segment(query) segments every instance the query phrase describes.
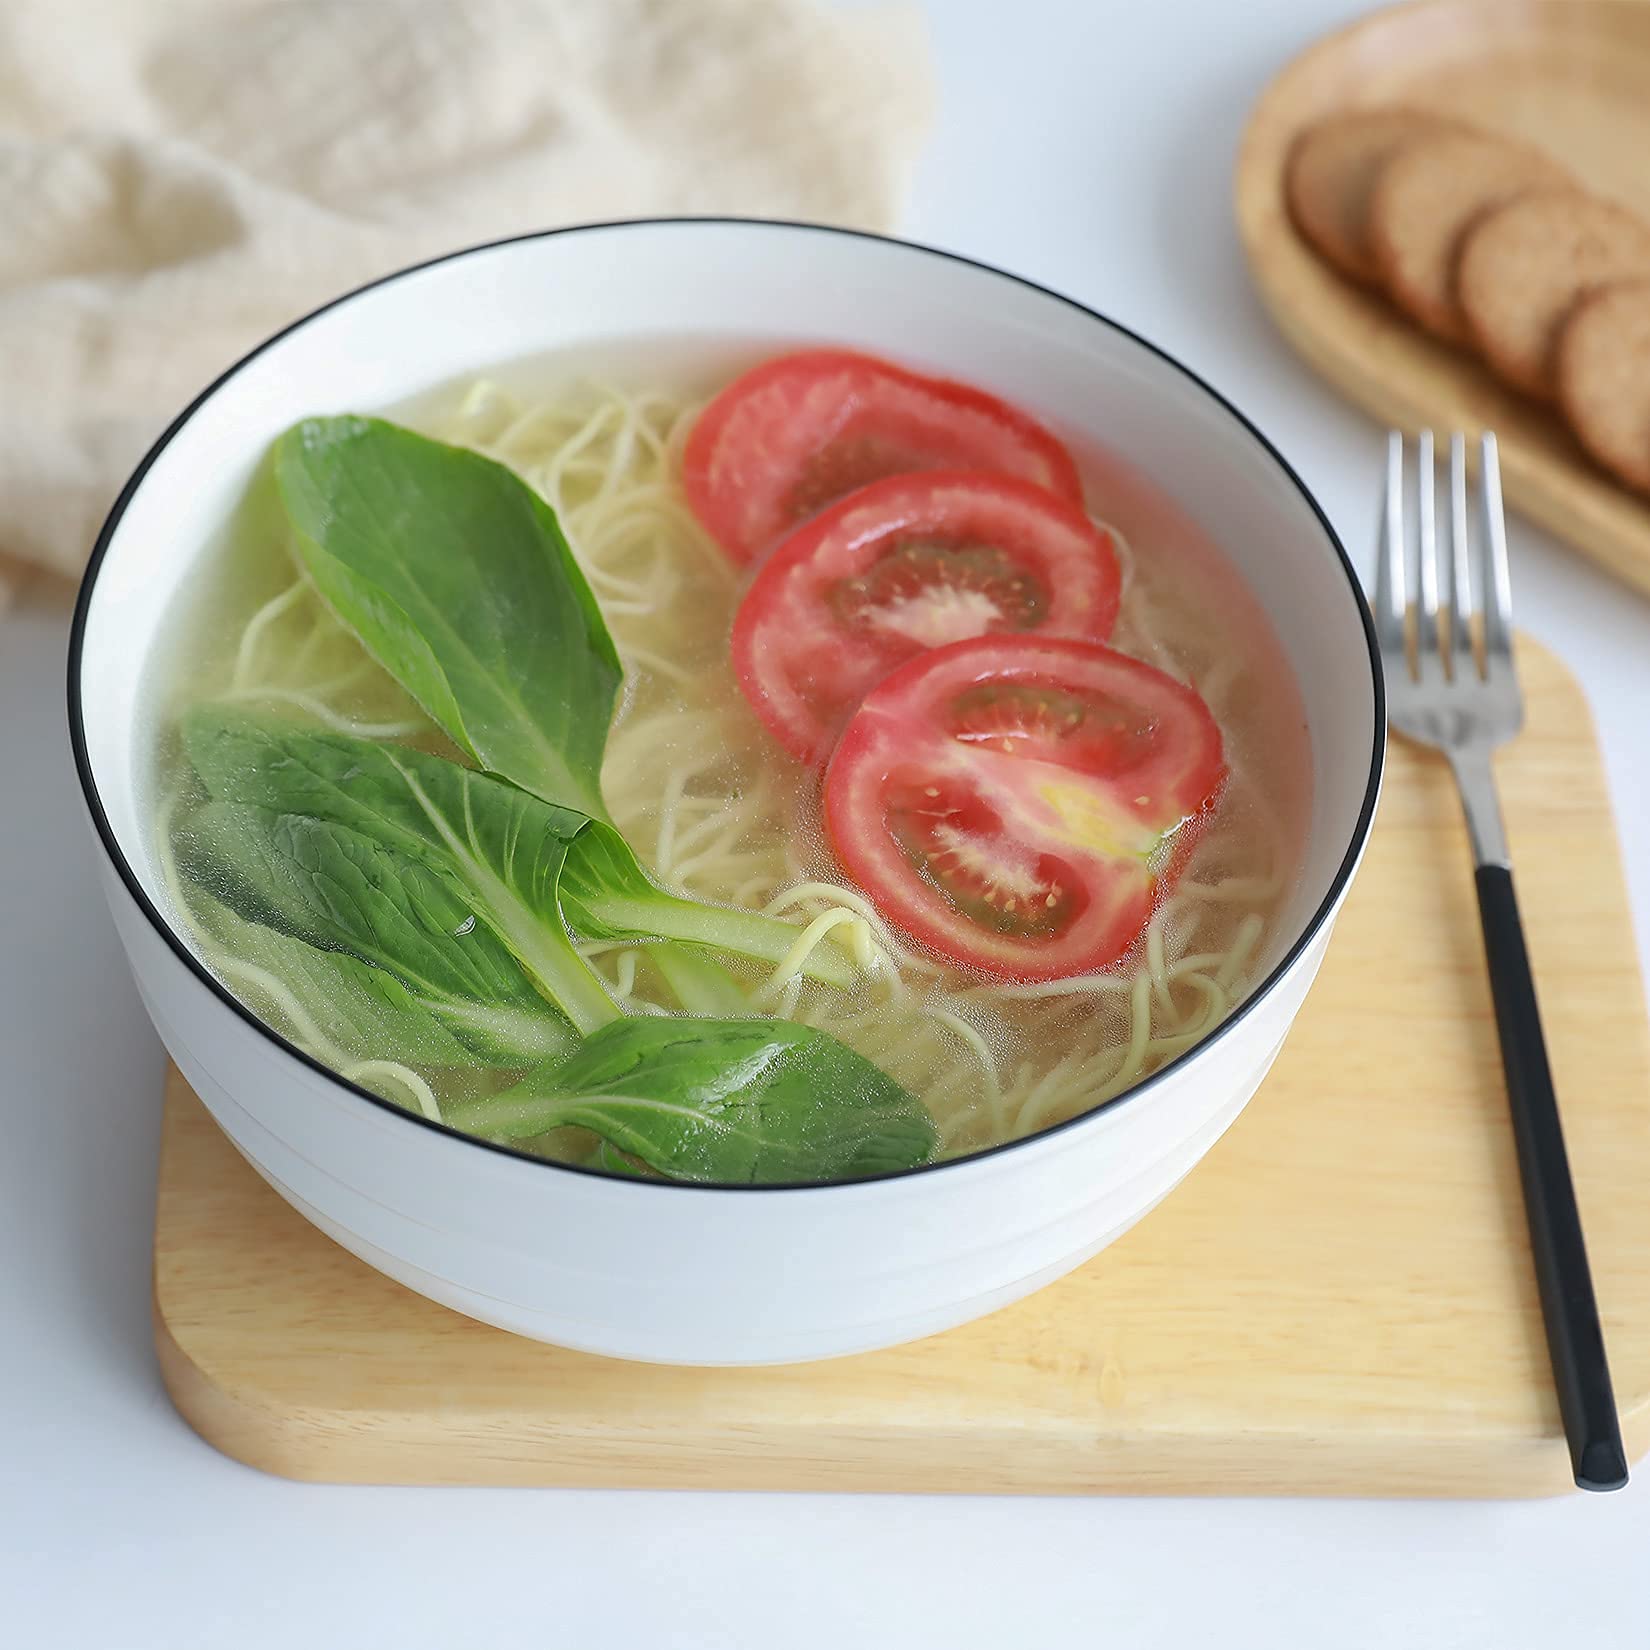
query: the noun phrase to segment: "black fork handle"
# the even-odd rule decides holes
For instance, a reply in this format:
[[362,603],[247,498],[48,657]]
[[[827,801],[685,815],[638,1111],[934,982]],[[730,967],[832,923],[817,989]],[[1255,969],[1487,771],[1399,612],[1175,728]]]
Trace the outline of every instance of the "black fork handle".
[[1555,1386],[1577,1486],[1596,1491],[1619,1489],[1627,1482],[1628,1472],[1589,1265],[1540,1021],[1537,1001],[1510,869],[1501,864],[1483,864],[1476,870],[1476,886],[1530,1238]]

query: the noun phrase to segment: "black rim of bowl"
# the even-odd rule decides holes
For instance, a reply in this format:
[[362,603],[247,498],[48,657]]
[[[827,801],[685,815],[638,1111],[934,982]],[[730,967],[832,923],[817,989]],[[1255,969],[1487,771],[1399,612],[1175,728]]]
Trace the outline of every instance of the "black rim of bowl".
[[[837,1187],[860,1186],[952,1170],[1080,1128],[1116,1106],[1146,1098],[1184,1063],[1211,1050],[1261,1004],[1313,943],[1347,888],[1369,834],[1382,776],[1386,723],[1384,683],[1373,623],[1351,560],[1323,510],[1299,475],[1262,431],[1222,393],[1180,360],[1132,329],[1056,290],[963,254],[875,233],[794,220],[716,216],[674,216],[580,224],[504,237],[438,256],[376,278],[337,296],[272,334],[221,373],[176,417],[150,448],[122,489],[100,530],[81,583],[72,622],[68,655],[68,706],[71,742],[78,778],[100,841],[137,907],[190,973],[233,1013],[290,1056],[381,1111],[452,1140],[539,1166],[549,1172],[592,1177],[647,1193],[721,1191],[826,1193]],[[758,1186],[634,1179],[557,1161],[459,1131],[392,1102],[343,1077],[284,1036],[239,1000],[200,960],[146,891],[117,840],[99,796],[86,745],[81,689],[85,632],[98,574],[129,504],[157,459],[194,415],[234,376],[285,337],[353,298],[429,269],[505,246],[572,235],[674,226],[728,225],[733,228],[824,234],[888,245],[969,267],[1043,295],[1130,340],[1190,382],[1238,424],[1291,483],[1314,516],[1342,569],[1365,639],[1373,696],[1372,750],[1364,797],[1347,850],[1320,905],[1281,960],[1224,1021],[1196,1044],[1135,1085],[1084,1112],[1025,1137],[887,1175],[828,1182],[790,1182]]]

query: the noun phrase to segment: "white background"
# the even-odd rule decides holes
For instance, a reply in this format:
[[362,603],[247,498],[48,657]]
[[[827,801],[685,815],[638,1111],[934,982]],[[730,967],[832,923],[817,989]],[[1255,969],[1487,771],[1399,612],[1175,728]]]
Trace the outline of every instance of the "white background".
[[[1033,1645],[1549,1646],[1578,1633],[1599,1646],[1650,1645],[1650,1468],[1624,1494],[1531,1504],[958,1499],[322,1488],[269,1479],[218,1456],[177,1420],[150,1355],[147,1278],[162,1057],[130,984],[95,885],[66,748],[60,679],[65,621],[34,610],[0,621],[0,1276],[0,1641],[21,1647],[374,1646],[930,1644],[956,1649]],[[1361,8],[1335,0],[1181,0],[1174,8],[1085,0],[935,0],[929,7],[943,106],[905,230],[1030,275],[1113,314],[1191,362],[1243,405],[1295,463],[1367,570],[1380,435],[1293,360],[1248,291],[1230,218],[1229,173],[1243,114],[1271,72],[1316,34]],[[1561,652],[1583,679],[1601,726],[1618,818],[1628,823],[1629,876],[1641,945],[1650,931],[1649,605],[1519,523],[1514,530],[1516,596],[1523,625]]]

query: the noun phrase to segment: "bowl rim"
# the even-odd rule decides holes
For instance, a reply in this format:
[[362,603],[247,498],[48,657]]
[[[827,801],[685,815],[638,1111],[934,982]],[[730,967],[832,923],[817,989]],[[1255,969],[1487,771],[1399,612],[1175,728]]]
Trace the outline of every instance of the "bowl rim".
[[[1091,1125],[1114,1109],[1147,1096],[1181,1068],[1211,1051],[1272,994],[1317,938],[1347,890],[1368,841],[1383,774],[1386,743],[1386,688],[1372,616],[1348,552],[1315,495],[1270,439],[1229,398],[1176,356],[1132,328],[1054,288],[963,253],[872,231],[785,218],[687,214],[587,222],[524,232],[466,246],[394,270],[340,293],[268,335],[210,381],[161,432],[122,487],[100,528],[78,590],[67,653],[67,703],[71,750],[79,783],[101,846],[141,914],[192,976],[230,1011],[279,1049],[342,1090],[405,1122],[456,1142],[559,1173],[656,1192],[827,1193],[962,1169]],[[1319,905],[1283,956],[1243,1003],[1210,1033],[1135,1085],[1071,1118],[1026,1136],[892,1173],[824,1182],[804,1181],[761,1184],[671,1181],[623,1177],[542,1157],[510,1145],[482,1139],[407,1109],[340,1075],[259,1017],[207,968],[148,894],[116,837],[100,796],[87,745],[82,690],[86,629],[98,576],[130,503],[165,448],[226,383],[283,339],[345,302],[431,268],[509,246],[575,235],[677,226],[714,226],[828,235],[891,246],[967,267],[1047,297],[1131,341],[1209,398],[1244,431],[1294,488],[1312,513],[1343,573],[1363,631],[1373,702],[1371,754],[1364,793],[1348,846]]]

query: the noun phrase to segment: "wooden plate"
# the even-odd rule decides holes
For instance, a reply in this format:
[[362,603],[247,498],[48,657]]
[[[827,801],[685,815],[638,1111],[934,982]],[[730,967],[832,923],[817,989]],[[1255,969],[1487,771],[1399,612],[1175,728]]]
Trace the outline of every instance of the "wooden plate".
[[1430,108],[1533,142],[1567,164],[1595,192],[1619,199],[1650,219],[1650,4],[1643,0],[1431,0],[1381,11],[1327,38],[1297,58],[1272,81],[1253,112],[1239,154],[1235,183],[1236,216],[1254,278],[1280,329],[1308,362],[1384,423],[1411,430],[1497,431],[1506,495],[1523,512],[1642,590],[1650,593],[1650,503],[1611,480],[1586,457],[1558,416],[1505,387],[1473,358],[1422,333],[1379,296],[1344,281],[1299,238],[1287,213],[1283,185],[1284,159],[1297,133],[1325,113],[1353,106],[1400,102]]

